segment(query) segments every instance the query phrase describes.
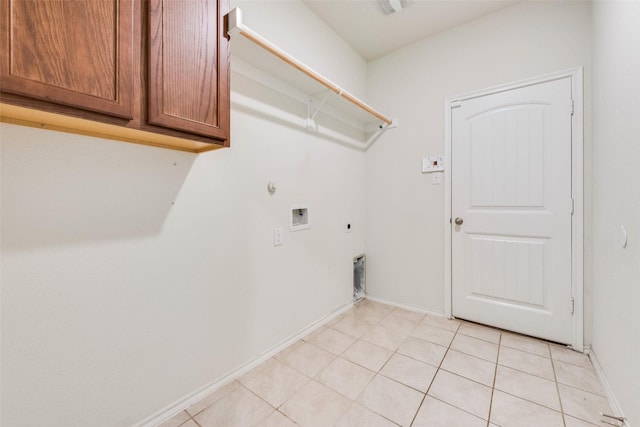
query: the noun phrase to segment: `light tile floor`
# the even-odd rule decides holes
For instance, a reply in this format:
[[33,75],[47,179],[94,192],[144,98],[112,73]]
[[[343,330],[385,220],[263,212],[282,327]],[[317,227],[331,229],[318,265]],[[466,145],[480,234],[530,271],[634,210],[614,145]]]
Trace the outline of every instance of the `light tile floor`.
[[590,427],[601,425],[599,412],[612,413],[595,371],[587,356],[558,345],[470,323],[421,314],[363,299],[347,312],[321,327],[267,361],[166,422],[161,427],[302,426],[375,426],[484,427]]

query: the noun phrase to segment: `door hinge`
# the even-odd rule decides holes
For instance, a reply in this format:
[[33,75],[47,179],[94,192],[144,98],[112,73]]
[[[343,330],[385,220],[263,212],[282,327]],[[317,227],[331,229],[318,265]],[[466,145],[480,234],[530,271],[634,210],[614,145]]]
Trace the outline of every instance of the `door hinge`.
[[574,215],[575,205],[574,200],[572,197],[570,200],[570,214],[573,215]]
[[573,116],[575,112],[575,103],[573,99],[571,99],[571,116]]
[[456,108],[457,108],[461,107],[462,103],[461,101],[455,100],[453,101],[451,101],[450,106],[451,109]]
[[572,297],[570,302],[571,308],[571,313],[573,316],[575,309],[575,301],[573,297]]

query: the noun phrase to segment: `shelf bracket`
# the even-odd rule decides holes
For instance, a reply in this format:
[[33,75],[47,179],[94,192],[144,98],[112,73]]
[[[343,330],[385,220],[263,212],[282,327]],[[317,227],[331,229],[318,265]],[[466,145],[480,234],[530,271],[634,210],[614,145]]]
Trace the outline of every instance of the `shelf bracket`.
[[329,97],[333,91],[327,90],[324,96],[317,106],[314,106],[314,100],[312,97],[309,101],[307,105],[307,117],[306,124],[307,130],[312,130],[317,131],[317,124],[315,120],[316,117]]
[[378,129],[369,137],[365,144],[365,150],[367,150],[386,130],[396,128],[398,125],[398,120],[394,118],[390,124],[384,123],[379,125]]
[[354,105],[376,118],[390,125],[393,121],[374,109],[356,97],[311,68],[267,40],[243,24],[242,11],[236,7],[229,12],[227,16],[228,22],[228,33],[232,38],[239,34],[273,55],[301,72]]
[[[365,149],[372,144],[388,129],[397,127],[397,121],[384,115],[322,75],[249,28],[243,22],[242,11],[236,7],[227,14],[227,34],[233,39],[240,36],[266,51],[274,57],[302,73],[312,80],[326,88],[327,92],[319,92],[323,98],[315,98],[313,94],[307,92],[301,97],[295,97],[299,101],[307,103],[307,114],[305,124],[307,129],[319,132],[316,116],[324,107],[328,114],[335,117],[331,111],[333,106],[324,106],[332,91],[340,98],[353,105],[381,123],[375,131],[366,141],[359,140]],[[358,127],[358,131],[364,130]]]

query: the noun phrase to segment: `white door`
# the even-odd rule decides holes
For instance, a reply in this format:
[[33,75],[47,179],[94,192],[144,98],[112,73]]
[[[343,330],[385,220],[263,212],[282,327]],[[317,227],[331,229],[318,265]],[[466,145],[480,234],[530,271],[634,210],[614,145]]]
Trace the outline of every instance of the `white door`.
[[469,99],[452,108],[451,149],[452,229],[452,316],[567,344],[572,342],[571,239],[572,204],[571,179],[571,119],[572,111],[571,78],[561,79]]

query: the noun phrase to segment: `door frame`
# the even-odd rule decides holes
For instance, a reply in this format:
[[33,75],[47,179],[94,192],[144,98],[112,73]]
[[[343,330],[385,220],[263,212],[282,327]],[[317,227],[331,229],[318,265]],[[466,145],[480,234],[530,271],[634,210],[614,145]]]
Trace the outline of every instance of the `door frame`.
[[[572,160],[571,189],[574,206],[571,229],[571,249],[572,253],[571,280],[571,290],[574,307],[571,348],[580,352],[584,352],[584,275],[583,271],[584,255],[583,240],[584,208],[584,161],[583,157],[584,145],[584,131],[583,78],[584,70],[582,66],[501,85],[446,98],[444,103],[445,113],[444,198],[444,314],[447,318],[452,318],[452,226],[451,222],[452,212],[452,196],[451,173],[452,137],[451,128],[452,124],[451,109],[461,102],[466,100],[565,78],[570,78],[573,103],[571,162]],[[569,310],[571,302],[566,302]]]

